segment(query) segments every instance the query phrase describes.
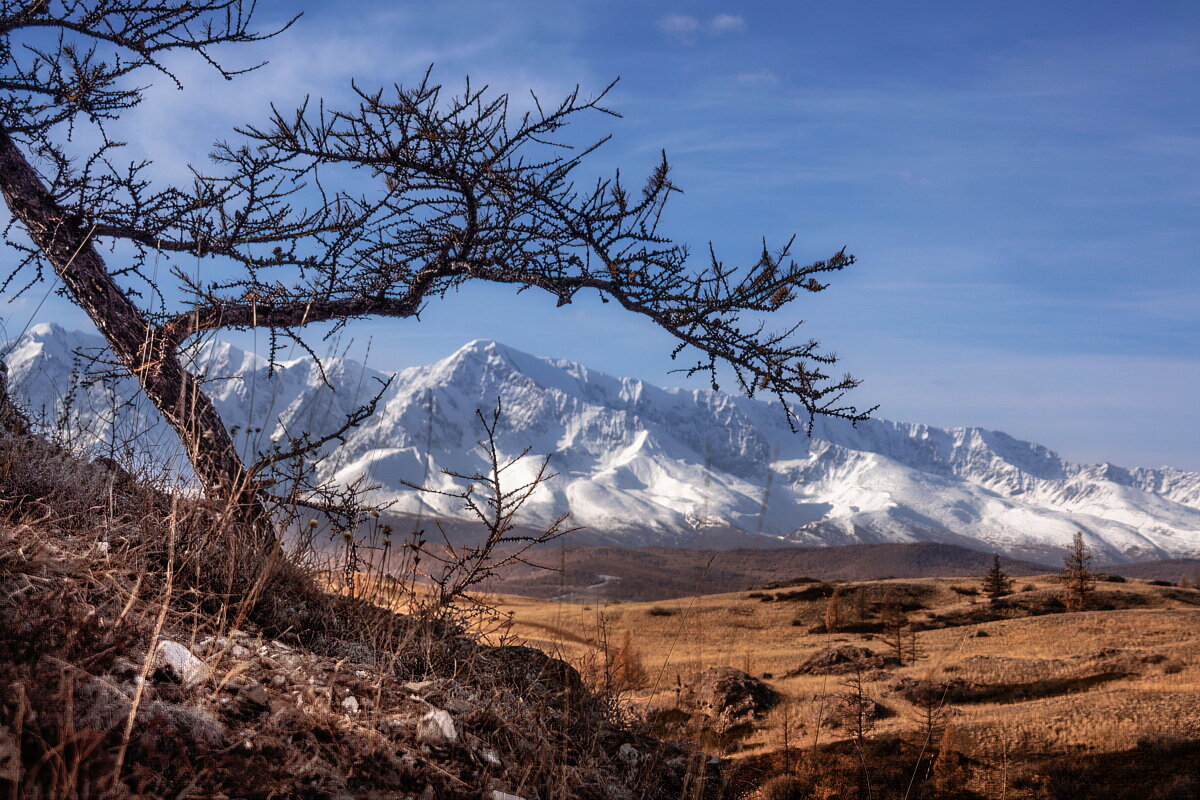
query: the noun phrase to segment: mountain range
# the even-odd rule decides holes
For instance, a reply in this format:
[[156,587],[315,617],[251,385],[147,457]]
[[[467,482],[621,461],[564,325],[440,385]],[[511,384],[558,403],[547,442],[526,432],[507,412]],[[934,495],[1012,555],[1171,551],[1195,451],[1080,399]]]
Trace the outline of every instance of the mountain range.
[[[875,419],[857,424],[818,418],[810,436],[791,432],[780,404],[706,390],[664,389],[636,379],[609,376],[573,362],[534,356],[492,341],[472,341],[444,360],[388,375],[350,359],[289,358],[275,363],[226,343],[212,341],[198,348],[193,359],[225,421],[247,457],[305,431],[317,434],[334,430],[390,378],[374,414],[330,449],[320,467],[321,478],[345,483],[364,477],[375,499],[392,502],[394,512],[458,520],[466,516],[459,499],[407,489],[401,480],[450,491],[456,484],[442,470],[470,473],[485,467],[477,442],[483,432],[474,414],[503,405],[497,441],[507,457],[530,451],[504,475],[515,485],[528,481],[546,454],[555,475],[539,488],[523,510],[526,523],[535,524],[565,512],[599,540],[628,546],[701,546],[756,541],[801,546],[934,541],[1052,564],[1080,530],[1100,563],[1200,556],[1200,472],[1070,463],[1046,447],[983,428],[945,428]],[[83,379],[80,370],[90,356],[105,354],[101,338],[42,323],[3,345],[12,392],[34,416],[54,425],[76,444],[187,472],[177,440],[129,378],[116,371]]]

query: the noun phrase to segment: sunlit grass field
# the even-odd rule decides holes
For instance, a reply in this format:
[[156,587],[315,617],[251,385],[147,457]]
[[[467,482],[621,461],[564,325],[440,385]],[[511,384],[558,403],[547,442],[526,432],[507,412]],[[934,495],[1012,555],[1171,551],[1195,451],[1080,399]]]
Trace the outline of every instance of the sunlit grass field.
[[[980,759],[1011,758],[1020,753],[1053,754],[1128,750],[1147,740],[1200,738],[1200,607],[1166,594],[1162,587],[1132,580],[1116,588],[1151,607],[1060,613],[919,631],[918,642],[924,656],[915,663],[893,668],[869,681],[866,691],[894,713],[877,723],[875,736],[912,728],[917,712],[894,689],[903,678],[965,681],[992,686],[1062,680],[1068,688],[1075,677],[1083,688],[1018,702],[950,703],[945,716],[959,747]],[[766,716],[728,755],[736,759],[778,747],[785,724],[814,740],[846,735],[819,725],[826,697],[837,692],[844,678],[836,675],[790,675],[811,654],[829,646],[849,644],[884,652],[887,647],[878,634],[808,632],[820,619],[824,601],[765,602],[741,592],[654,602],[588,606],[503,595],[489,598],[504,621],[488,635],[493,639],[530,645],[575,663],[586,663],[601,648],[626,642],[645,669],[646,681],[625,695],[631,706],[644,710],[671,707],[679,689],[708,667],[731,666],[764,679],[785,698],[785,703]],[[895,581],[929,587],[927,608],[910,616],[916,624],[934,615],[970,610],[987,602],[953,591],[979,584],[976,578]],[[1051,575],[1019,582],[1024,595],[1061,590]],[[1089,675],[1115,672],[1119,674],[1088,685]]]

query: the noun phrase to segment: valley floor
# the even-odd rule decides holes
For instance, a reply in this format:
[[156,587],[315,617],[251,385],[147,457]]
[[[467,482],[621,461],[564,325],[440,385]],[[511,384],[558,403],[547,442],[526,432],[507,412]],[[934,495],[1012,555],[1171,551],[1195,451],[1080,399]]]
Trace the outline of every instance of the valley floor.
[[[1062,589],[1052,576],[1022,579],[1011,602],[1039,609],[1029,617],[1014,607],[998,620],[986,601],[972,595],[979,578],[886,581],[843,585],[847,598],[860,593],[906,598],[919,658],[882,664],[894,651],[892,635],[861,622],[845,626],[861,632],[820,632],[828,602],[814,590],[770,590],[690,597],[670,601],[578,605],[506,595],[493,598],[506,623],[490,635],[531,645],[595,671],[597,662],[637,663],[625,691],[626,701],[653,719],[675,722],[678,735],[691,736],[717,755],[759,767],[785,761],[802,760],[804,752],[853,741],[853,725],[842,720],[854,673],[850,666],[805,669],[805,661],[832,648],[866,648],[873,663],[859,674],[873,713],[865,739],[875,742],[924,742],[927,759],[949,751],[961,760],[960,788],[976,797],[1073,797],[1068,783],[1054,777],[1068,762],[1140,752],[1143,770],[1162,752],[1195,749],[1200,733],[1200,592],[1133,580],[1101,584],[1092,605],[1106,610],[1046,614]],[[689,689],[713,667],[733,667],[759,679],[777,692],[781,701],[746,724],[729,725],[688,705]],[[1200,797],[1200,759],[1188,770],[1167,759],[1166,771],[1141,798]],[[1107,795],[1097,776],[1084,777],[1090,797],[1125,797],[1117,787]],[[935,712],[921,702],[923,685],[940,694]]]

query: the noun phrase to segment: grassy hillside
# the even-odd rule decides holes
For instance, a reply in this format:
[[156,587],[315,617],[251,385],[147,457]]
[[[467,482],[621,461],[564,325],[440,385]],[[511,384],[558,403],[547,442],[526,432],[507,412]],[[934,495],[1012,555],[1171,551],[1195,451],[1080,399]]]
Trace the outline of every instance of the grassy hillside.
[[1192,586],[1200,586],[1200,559],[1174,559],[1174,560],[1143,562],[1105,567],[1106,571],[1127,577],[1145,579],[1151,579],[1190,584]]
[[279,552],[225,510],[138,481],[108,461],[88,462],[45,440],[0,430],[0,795],[9,798],[424,798],[585,798],[678,797],[690,787],[701,796],[710,770],[701,757],[649,737],[606,697],[590,690],[571,667],[530,648],[484,644],[452,613],[395,614],[342,587],[328,592],[327,577],[346,574],[348,564],[326,564],[334,571],[316,572],[307,552]]
[[[886,798],[1056,800],[1080,797],[1161,800],[1196,798],[1200,778],[1200,590],[1116,577],[1101,582],[1083,610],[1068,612],[1052,575],[1023,575],[1011,596],[993,606],[977,588],[989,555],[938,545],[715,552],[606,548],[557,550],[567,576],[526,573],[504,577],[561,599],[492,594],[479,606],[423,617],[421,586],[353,571],[364,562],[312,564],[311,553],[263,553],[219,510],[136,480],[106,462],[89,463],[46,441],[0,434],[0,791],[13,798],[133,797],[491,798],[730,798]],[[598,603],[563,588],[569,579],[615,594],[674,598]],[[1005,561],[1012,575],[1036,568]]]
[[[693,739],[736,765],[729,777],[735,785],[757,786],[778,772],[794,774],[812,793],[791,796],[869,796],[859,783],[873,780],[872,797],[1140,798],[1194,798],[1200,779],[1200,709],[1194,701],[1200,688],[1200,592],[1133,581],[1099,584],[1089,610],[1066,614],[1058,600],[1062,588],[1051,576],[1019,579],[1016,594],[996,608],[970,593],[978,580],[963,578],[910,579],[842,585],[843,606],[891,597],[907,609],[920,657],[896,664],[888,631],[852,632],[861,621],[846,619],[845,629],[822,633],[828,600],[783,590],[711,594],[668,601],[581,605],[508,596],[496,599],[511,621],[500,633],[584,666],[617,660],[637,663],[625,694],[632,705],[676,734]],[[764,681],[782,700],[751,723],[726,728],[688,705],[689,688],[704,680],[705,669],[732,666]],[[861,672],[863,691],[878,712],[861,748],[843,718],[853,668],[811,669],[830,648],[864,647],[873,659]],[[910,779],[922,787],[920,796],[906,794]]]

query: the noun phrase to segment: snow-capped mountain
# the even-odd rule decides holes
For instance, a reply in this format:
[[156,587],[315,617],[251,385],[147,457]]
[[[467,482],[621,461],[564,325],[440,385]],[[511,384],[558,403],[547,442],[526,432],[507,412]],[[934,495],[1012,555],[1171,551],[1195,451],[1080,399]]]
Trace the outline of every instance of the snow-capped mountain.
[[[473,341],[443,361],[395,373],[373,416],[330,452],[321,468],[326,479],[346,482],[363,477],[399,510],[459,518],[464,512],[452,498],[412,492],[400,480],[450,488],[442,469],[469,472],[482,468],[475,411],[504,403],[500,446],[513,456],[529,446],[531,454],[512,470],[512,482],[527,480],[546,453],[557,476],[540,488],[525,510],[530,522],[569,511],[575,523],[625,544],[700,544],[711,531],[758,533],[788,543],[809,545],[935,540],[1043,560],[1054,559],[1079,529],[1102,561],[1200,556],[1200,472],[1071,464],[1042,446],[980,428],[943,428],[878,420],[855,425],[819,419],[811,437],[791,433],[777,404],[703,390],[663,389],[635,379],[611,377],[575,363],[537,357],[488,341]],[[325,383],[311,357],[284,361],[271,371],[266,359],[218,342],[204,347],[194,356],[223,417],[248,456],[302,430],[319,433],[337,428],[351,411],[374,395],[387,376],[346,358],[324,362]],[[62,420],[85,443],[131,442],[157,462],[181,464],[177,441],[127,378],[84,384],[72,376],[80,352],[103,349],[100,338],[41,324],[5,346],[12,390],[36,416]]]

